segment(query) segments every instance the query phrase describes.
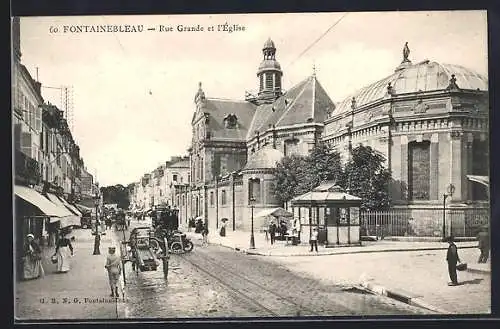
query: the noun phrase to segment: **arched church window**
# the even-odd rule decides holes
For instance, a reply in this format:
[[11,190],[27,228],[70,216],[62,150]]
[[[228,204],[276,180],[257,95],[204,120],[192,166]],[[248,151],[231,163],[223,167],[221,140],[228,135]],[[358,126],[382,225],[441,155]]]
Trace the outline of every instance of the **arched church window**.
[[223,190],[221,192],[221,205],[226,205],[227,201],[226,192],[227,191]]
[[255,199],[254,203],[260,203],[261,201],[261,196],[260,179],[256,178],[254,179],[250,179],[249,182],[248,189],[249,187],[248,194],[248,199],[249,205],[253,197]]
[[285,156],[289,156],[294,154],[298,155],[300,153],[298,139],[288,139],[290,140],[285,140],[284,145],[284,154]]
[[422,142],[412,142],[408,144],[408,195],[410,200],[430,200],[430,141],[424,141]]
[[264,89],[264,74],[261,74],[260,77],[260,90]]

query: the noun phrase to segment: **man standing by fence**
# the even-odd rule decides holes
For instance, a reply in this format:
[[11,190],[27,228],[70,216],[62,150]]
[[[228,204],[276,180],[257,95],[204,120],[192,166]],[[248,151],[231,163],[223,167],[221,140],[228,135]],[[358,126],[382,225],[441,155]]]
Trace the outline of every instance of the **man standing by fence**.
[[478,249],[479,247],[481,253],[479,259],[478,258],[478,263],[486,263],[489,257],[490,245],[489,232],[488,227],[483,226],[477,236],[479,244],[478,245]]

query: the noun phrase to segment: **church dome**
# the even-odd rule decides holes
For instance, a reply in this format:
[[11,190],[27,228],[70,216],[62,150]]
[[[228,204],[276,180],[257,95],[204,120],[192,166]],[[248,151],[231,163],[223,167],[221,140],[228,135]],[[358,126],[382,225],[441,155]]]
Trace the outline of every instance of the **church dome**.
[[275,45],[273,41],[269,38],[268,38],[263,47],[263,49],[266,49],[275,48]]
[[276,164],[285,156],[281,151],[273,148],[268,147],[262,149],[251,155],[247,162],[246,167],[245,165],[244,170],[257,169],[271,169],[276,168]]
[[258,69],[258,73],[262,72],[260,71],[272,70],[276,70],[281,71],[281,67],[279,63],[274,59],[264,59],[260,64]]
[[390,82],[394,94],[399,95],[421,92],[440,91],[444,91],[449,85],[453,74],[455,77],[456,83],[460,89],[469,90],[475,90],[488,91],[488,79],[474,71],[458,65],[443,64],[427,60],[416,64],[409,64],[403,66],[390,76],[369,85],[361,89],[341,102],[333,113],[335,115],[351,111],[352,97],[356,102],[356,107],[364,106],[384,98],[387,94],[387,87]]

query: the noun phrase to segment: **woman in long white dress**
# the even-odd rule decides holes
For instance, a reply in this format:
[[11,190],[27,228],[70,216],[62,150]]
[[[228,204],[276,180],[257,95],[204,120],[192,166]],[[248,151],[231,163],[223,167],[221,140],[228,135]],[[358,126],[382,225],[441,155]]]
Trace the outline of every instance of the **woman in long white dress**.
[[57,256],[57,272],[61,273],[65,273],[69,271],[71,266],[71,258],[73,255],[73,247],[70,240],[63,235],[61,235],[57,243],[55,252],[55,256]]

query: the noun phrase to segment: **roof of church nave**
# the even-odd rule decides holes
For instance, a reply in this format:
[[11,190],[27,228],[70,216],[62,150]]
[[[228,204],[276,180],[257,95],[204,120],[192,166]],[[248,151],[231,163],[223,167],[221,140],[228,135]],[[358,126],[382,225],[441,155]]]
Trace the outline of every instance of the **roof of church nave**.
[[460,89],[488,91],[488,79],[480,74],[462,66],[456,65],[437,63],[437,62],[425,60],[416,64],[407,61],[407,65],[401,65],[394,73],[387,77],[371,84],[361,89],[347,97],[342,101],[337,104],[337,108],[332,114],[333,116],[351,111],[352,98],[354,97],[357,107],[369,104],[378,101],[386,96],[388,84],[390,83],[394,94],[406,94],[413,93],[445,90],[449,85],[453,74],[455,77],[456,83]]
[[263,132],[273,126],[277,127],[281,127],[310,122],[322,123],[328,116],[328,112],[334,111],[335,105],[319,82],[314,73],[291,88],[283,95],[278,98],[271,104],[265,104],[258,106],[249,129],[247,139],[252,138],[256,131]]
[[[256,131],[264,132],[272,126],[281,127],[304,123],[306,123],[312,119],[312,122],[321,123],[326,119],[328,115],[327,111],[333,111],[335,105],[317,79],[315,75],[308,77],[290,89],[283,95],[276,99],[273,103],[260,105],[258,106],[246,101],[211,98],[206,98],[205,103],[204,111],[210,114],[208,126],[212,139],[227,140],[238,140],[245,141],[252,138]],[[226,128],[224,122],[224,118],[231,113],[237,117],[237,125],[233,128]]]
[[[206,98],[204,109],[205,113],[209,113],[208,131],[210,131],[211,139],[244,141],[246,138],[250,123],[254,114],[256,107],[254,104],[244,101],[223,99],[211,98]],[[229,114],[234,114],[237,120],[235,126],[231,128],[226,128],[225,125],[224,118]]]

